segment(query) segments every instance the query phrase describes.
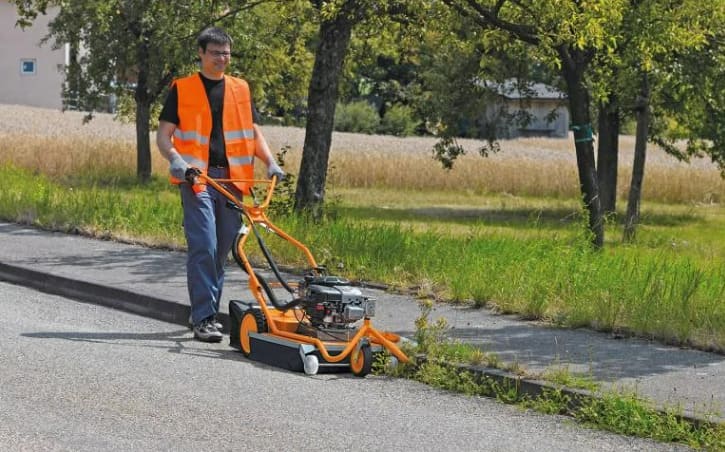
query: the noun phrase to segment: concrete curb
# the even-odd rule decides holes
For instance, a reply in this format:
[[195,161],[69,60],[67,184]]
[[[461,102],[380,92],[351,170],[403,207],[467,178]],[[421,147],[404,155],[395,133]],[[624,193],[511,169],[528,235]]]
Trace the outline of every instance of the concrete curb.
[[[187,326],[191,307],[187,305],[129,291],[70,278],[48,274],[23,267],[0,263],[0,280],[32,288],[50,294],[63,296],[79,301],[111,308],[179,325]],[[228,331],[229,319],[227,313],[219,313],[218,319]]]

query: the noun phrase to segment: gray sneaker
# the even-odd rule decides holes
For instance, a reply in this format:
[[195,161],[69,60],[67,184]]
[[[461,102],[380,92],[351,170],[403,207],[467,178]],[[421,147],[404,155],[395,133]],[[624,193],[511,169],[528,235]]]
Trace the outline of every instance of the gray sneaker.
[[[223,329],[223,324],[216,319],[216,317],[212,317],[212,320],[217,330],[222,331]],[[193,330],[193,323],[191,314],[190,313],[188,320],[188,322],[189,328]]]
[[214,324],[214,319],[211,317],[204,320],[197,325],[193,326],[194,338],[204,342],[220,342],[223,337],[222,333],[218,330]]

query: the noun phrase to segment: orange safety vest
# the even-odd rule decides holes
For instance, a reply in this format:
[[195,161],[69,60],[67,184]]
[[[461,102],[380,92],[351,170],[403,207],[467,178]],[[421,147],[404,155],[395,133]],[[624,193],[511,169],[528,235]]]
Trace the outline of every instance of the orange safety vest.
[[[183,159],[190,165],[196,167],[206,174],[208,169],[210,136],[212,127],[212,116],[206,92],[199,73],[173,81],[177,88],[179,121],[172,139],[175,147]],[[224,75],[224,85],[222,129],[224,134],[225,149],[229,167],[230,179],[254,179],[254,159],[256,144],[252,116],[250,91],[247,82],[241,79]],[[248,184],[234,183],[245,194],[249,192]],[[171,177],[171,182],[175,184],[183,183],[182,180]]]

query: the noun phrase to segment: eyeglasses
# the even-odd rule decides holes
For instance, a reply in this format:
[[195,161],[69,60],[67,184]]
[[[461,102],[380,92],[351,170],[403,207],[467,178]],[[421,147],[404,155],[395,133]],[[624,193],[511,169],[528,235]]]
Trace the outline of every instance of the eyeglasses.
[[221,51],[216,51],[210,50],[206,52],[210,54],[214,57],[221,57],[228,58],[231,56],[231,52]]

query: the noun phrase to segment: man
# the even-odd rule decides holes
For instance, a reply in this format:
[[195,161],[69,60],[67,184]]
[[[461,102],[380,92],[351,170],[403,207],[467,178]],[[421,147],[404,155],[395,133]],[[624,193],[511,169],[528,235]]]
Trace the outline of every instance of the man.
[[[268,177],[276,176],[281,180],[285,175],[274,159],[260,129],[254,120],[252,102],[247,82],[224,74],[230,61],[232,39],[223,29],[212,27],[201,32],[197,40],[201,69],[199,73],[174,81],[161,113],[157,136],[157,144],[161,153],[170,163],[171,182],[179,185],[183,209],[183,222],[187,245],[187,283],[191,306],[191,320],[195,339],[206,342],[218,342],[222,340],[221,326],[216,319],[223,287],[225,262],[241,223],[240,214],[226,207],[226,198],[211,187],[194,183],[199,172],[214,178],[252,179],[254,159],[259,158],[266,164]],[[245,192],[245,186],[237,185],[238,194]]]

